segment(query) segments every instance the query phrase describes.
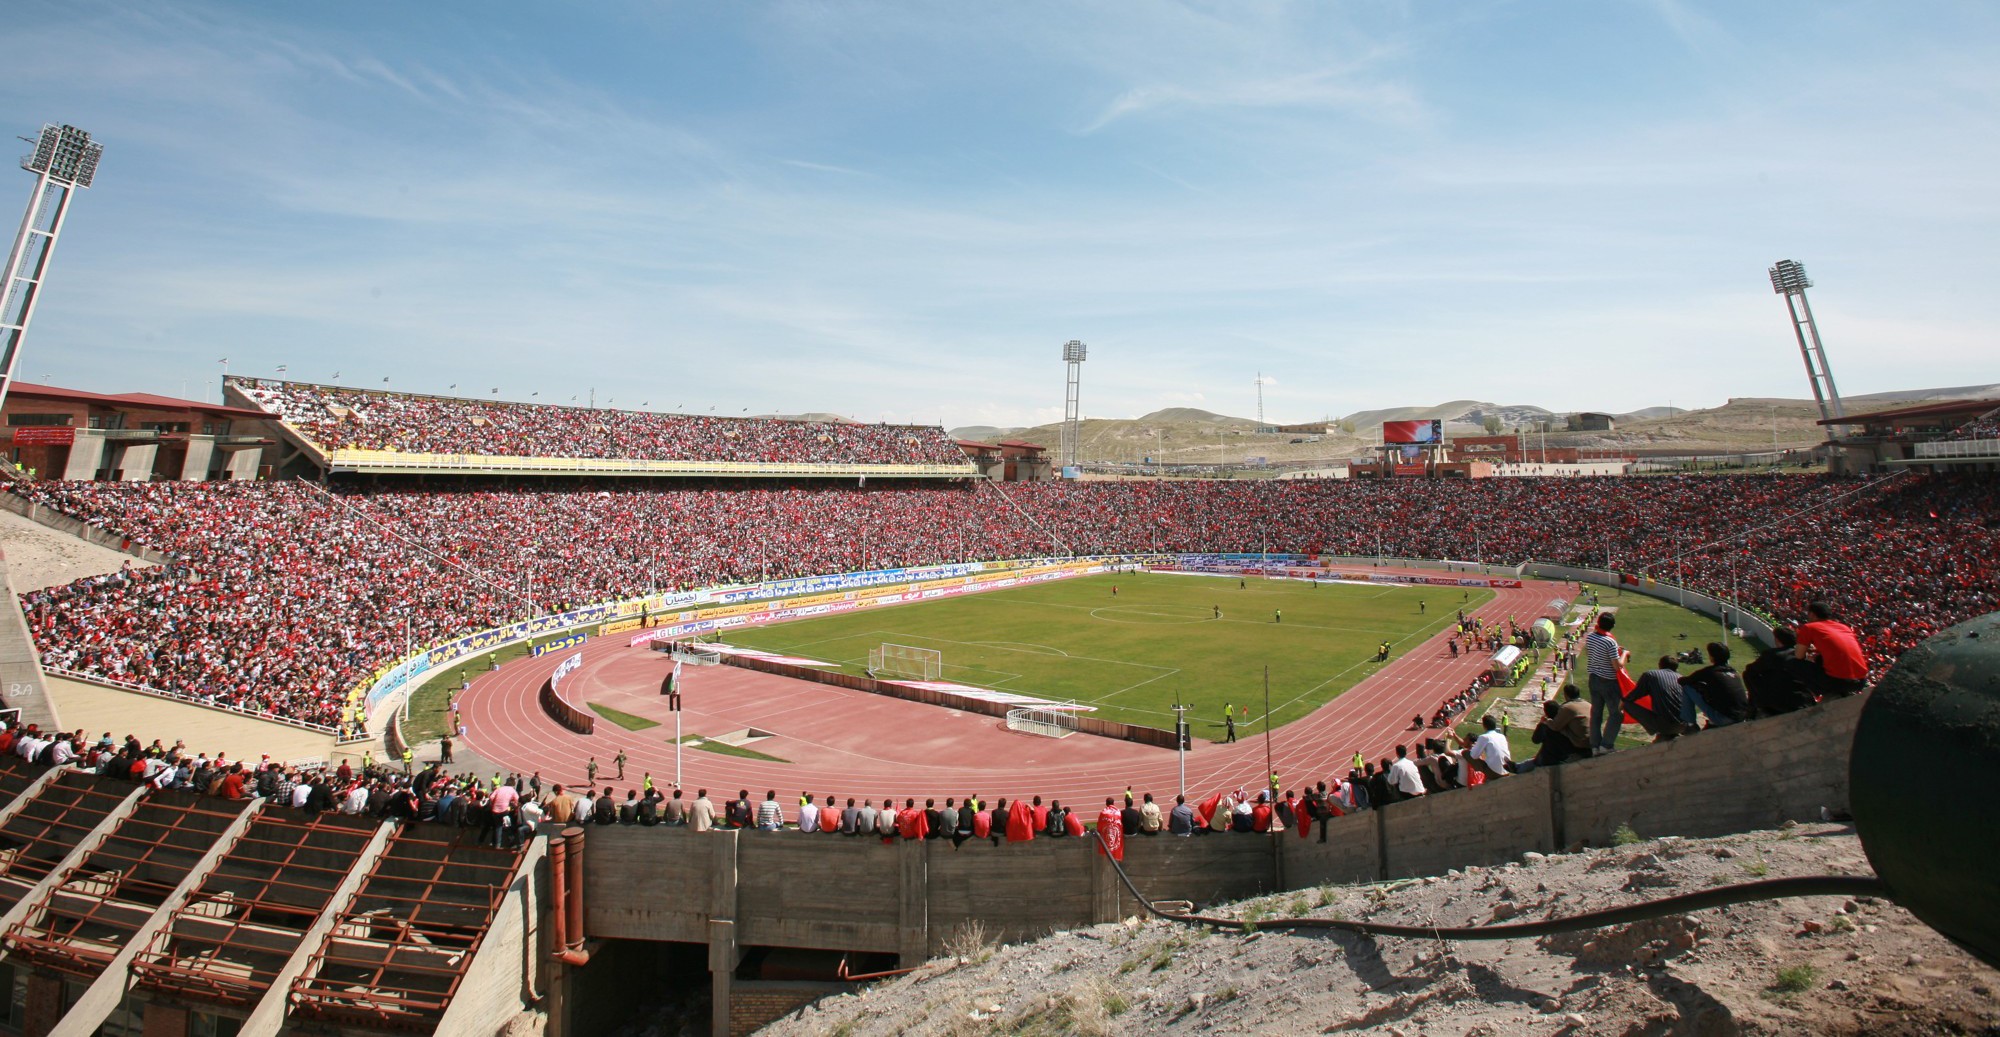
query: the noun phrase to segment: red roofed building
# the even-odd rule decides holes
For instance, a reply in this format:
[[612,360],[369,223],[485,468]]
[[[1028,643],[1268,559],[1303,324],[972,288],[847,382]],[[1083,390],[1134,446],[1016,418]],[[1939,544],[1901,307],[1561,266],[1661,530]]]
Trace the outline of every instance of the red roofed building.
[[10,386],[3,410],[4,428],[0,442],[9,463],[40,478],[135,481],[170,480],[243,480],[259,478],[266,448],[275,442],[267,436],[267,415],[253,410],[142,393],[106,394],[19,382]]

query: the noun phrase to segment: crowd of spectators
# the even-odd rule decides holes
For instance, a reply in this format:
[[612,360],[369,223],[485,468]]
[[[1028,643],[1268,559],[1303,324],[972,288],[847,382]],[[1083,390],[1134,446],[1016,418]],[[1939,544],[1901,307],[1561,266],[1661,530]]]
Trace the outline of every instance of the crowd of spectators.
[[1944,438],[1952,440],[1995,439],[2000,437],[2000,407],[1984,413],[1948,432]]
[[1875,483],[1807,476],[1445,480],[894,485],[584,483],[326,491],[300,483],[31,483],[12,491],[167,553],[175,562],[24,593],[28,622],[47,663],[320,723],[337,722],[347,692],[408,649],[538,613],[669,589],[968,559],[1104,552],[1279,552],[1550,562],[1641,574],[1733,600],[1770,616],[1798,620],[1821,593],[1856,631],[1869,669],[1878,673],[1902,651],[1950,624],[2000,608],[2000,479],[1910,474]]
[[279,381],[246,379],[232,382],[245,395],[325,450],[352,449],[414,453],[776,463],[871,464],[965,464],[967,459],[941,427],[680,414],[507,402],[374,391]]

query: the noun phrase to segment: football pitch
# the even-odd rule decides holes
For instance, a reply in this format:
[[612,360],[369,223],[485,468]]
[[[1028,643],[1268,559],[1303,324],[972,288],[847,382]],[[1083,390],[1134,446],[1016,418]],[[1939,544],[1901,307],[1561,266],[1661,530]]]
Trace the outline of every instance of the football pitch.
[[1393,658],[1448,626],[1461,606],[1469,611],[1491,599],[1491,590],[1360,585],[1150,573],[1120,573],[1077,578],[728,633],[728,643],[838,663],[848,673],[865,674],[870,652],[886,642],[940,651],[943,680],[1098,707],[1094,716],[1171,730],[1175,698],[1194,707],[1188,715],[1195,737],[1221,739],[1225,703],[1236,707],[1240,735],[1255,729],[1264,712],[1263,669],[1269,665],[1272,724],[1300,719],[1376,671],[1378,644],[1390,641]]

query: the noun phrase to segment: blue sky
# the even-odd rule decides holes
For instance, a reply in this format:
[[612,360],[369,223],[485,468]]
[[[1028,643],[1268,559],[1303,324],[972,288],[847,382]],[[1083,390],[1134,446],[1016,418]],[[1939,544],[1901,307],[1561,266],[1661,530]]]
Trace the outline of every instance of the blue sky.
[[[66,120],[105,142],[97,183],[75,205],[27,344],[21,377],[92,389],[211,393],[224,356],[233,370],[428,391],[464,388],[722,413],[823,410],[876,419],[1027,425],[1061,415],[1063,340],[1085,340],[1084,411],[1110,418],[1181,405],[1249,415],[1260,369],[1273,419],[1467,398],[1580,410],[1715,405],[1732,396],[1806,396],[1802,367],[1764,268],[1781,257],[1804,261],[1835,374],[1847,393],[1999,381],[2000,7],[1989,3],[1064,3],[571,3],[116,4],[15,0],[0,95],[10,134]],[[0,203],[24,205],[32,180],[15,172]]]

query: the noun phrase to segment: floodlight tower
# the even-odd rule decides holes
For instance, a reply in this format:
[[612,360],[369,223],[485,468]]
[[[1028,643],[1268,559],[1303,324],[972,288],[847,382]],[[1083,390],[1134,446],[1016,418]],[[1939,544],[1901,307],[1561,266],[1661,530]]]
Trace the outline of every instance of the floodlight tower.
[[1080,366],[1087,358],[1087,346],[1079,340],[1068,340],[1063,347],[1063,358],[1067,367],[1065,416],[1060,451],[1064,468],[1076,466],[1079,447],[1079,414]]
[[21,345],[34,312],[39,291],[56,246],[74,190],[91,186],[103,146],[92,141],[88,132],[66,125],[45,125],[35,143],[35,152],[21,159],[21,167],[39,176],[0,281],[0,406],[14,383]]
[[1265,380],[1259,371],[1254,380],[1256,392],[1257,421],[1260,428],[1265,425],[1265,417],[1263,388],[1265,384]]
[[[1844,417],[1844,408],[1828,364],[1805,291],[1812,285],[1801,263],[1791,260],[1781,260],[1768,269],[1773,291],[1785,297],[1793,328],[1819,409],[1823,419]],[[1828,437],[1833,438],[1833,426],[1829,426]]]

